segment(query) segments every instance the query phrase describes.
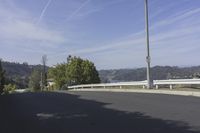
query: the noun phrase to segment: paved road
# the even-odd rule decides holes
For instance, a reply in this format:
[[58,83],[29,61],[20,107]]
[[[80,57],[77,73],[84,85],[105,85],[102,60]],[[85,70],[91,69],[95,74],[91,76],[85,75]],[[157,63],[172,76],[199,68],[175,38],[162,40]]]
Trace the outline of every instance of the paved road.
[[150,94],[124,93],[98,92],[74,92],[62,93],[51,92],[47,93],[30,93],[16,94],[0,97],[0,133],[135,133],[200,133],[200,98],[191,97]]

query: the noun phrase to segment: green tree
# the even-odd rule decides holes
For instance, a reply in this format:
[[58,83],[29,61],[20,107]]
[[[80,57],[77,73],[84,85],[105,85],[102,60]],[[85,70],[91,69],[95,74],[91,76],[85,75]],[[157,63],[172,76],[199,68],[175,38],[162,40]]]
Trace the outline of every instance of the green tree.
[[83,73],[83,79],[84,79],[82,83],[86,84],[93,83],[100,83],[100,79],[99,76],[98,71],[97,71],[95,66],[94,63],[93,63],[88,60],[87,60],[82,63]]
[[4,89],[5,81],[5,71],[3,69],[2,65],[2,61],[0,58],[0,94],[2,94]]
[[2,93],[6,94],[9,94],[15,91],[16,89],[16,85],[12,84],[7,84],[9,85],[5,85],[4,88],[4,92]]
[[60,88],[66,83],[68,78],[67,77],[65,73],[66,69],[66,64],[62,63],[64,64],[57,64],[55,68],[50,68],[48,71],[48,78],[53,78],[56,85],[55,86],[56,88]]
[[43,69],[42,67],[42,72],[41,79],[42,77],[41,82],[41,88],[42,90],[46,89],[47,85],[47,76],[46,67],[47,61],[47,57],[48,56],[44,55],[42,57],[42,65]]
[[66,74],[68,75],[68,79],[69,79],[71,84],[86,84],[95,83],[99,83],[100,81],[99,75],[94,64],[95,63],[93,63],[88,60],[84,60],[78,57],[72,57],[70,60],[70,61],[67,66],[67,69]]
[[79,84],[83,83],[84,78],[83,75],[83,69],[82,65],[83,61],[81,58],[73,57],[72,56],[68,62],[66,72],[65,72],[68,78],[69,84]]
[[41,71],[37,69],[33,69],[33,70],[30,77],[29,84],[29,88],[35,91],[39,91],[40,89],[40,85],[41,79],[40,81],[41,77]]
[[59,64],[53,68],[52,67],[49,71],[49,74],[54,80],[58,88],[60,88],[65,84],[70,85],[85,84],[96,83],[100,83],[100,80],[98,72],[94,64],[88,60],[81,59],[80,57],[75,57],[69,56],[67,59],[67,63]]

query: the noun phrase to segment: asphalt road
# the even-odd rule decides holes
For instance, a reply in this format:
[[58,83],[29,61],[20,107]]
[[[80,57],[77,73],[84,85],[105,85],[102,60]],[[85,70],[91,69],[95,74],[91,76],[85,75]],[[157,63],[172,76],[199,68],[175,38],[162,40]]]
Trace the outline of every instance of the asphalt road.
[[175,96],[156,94],[119,93],[103,92],[71,92],[65,93],[49,92],[47,93],[31,93],[15,94],[4,96],[0,96],[0,133],[200,133],[200,98],[181,96]]

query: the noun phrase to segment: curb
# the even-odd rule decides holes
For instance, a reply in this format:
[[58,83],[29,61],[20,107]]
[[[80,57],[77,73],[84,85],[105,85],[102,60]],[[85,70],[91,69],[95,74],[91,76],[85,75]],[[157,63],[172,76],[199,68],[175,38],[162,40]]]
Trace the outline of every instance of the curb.
[[191,96],[200,97],[200,92],[190,91],[184,91],[168,90],[147,90],[131,89],[133,90],[129,89],[96,89],[92,88],[94,89],[78,89],[68,90],[71,91],[89,91],[104,92],[127,92],[140,93],[144,93],[157,94],[161,94],[176,95],[187,96]]

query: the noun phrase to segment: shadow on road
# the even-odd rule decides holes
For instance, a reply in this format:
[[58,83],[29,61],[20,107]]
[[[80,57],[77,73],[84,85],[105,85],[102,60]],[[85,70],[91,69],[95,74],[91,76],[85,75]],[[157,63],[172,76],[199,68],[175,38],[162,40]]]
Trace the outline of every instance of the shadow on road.
[[102,103],[94,101],[80,99],[79,96],[75,95],[60,93],[49,93],[30,93],[16,94],[5,96],[0,97],[0,133],[135,133],[198,133],[198,131],[192,131],[190,127],[186,123],[175,121],[171,121],[153,118],[145,115],[139,112],[131,113],[114,110],[105,108],[104,106],[110,103]]

